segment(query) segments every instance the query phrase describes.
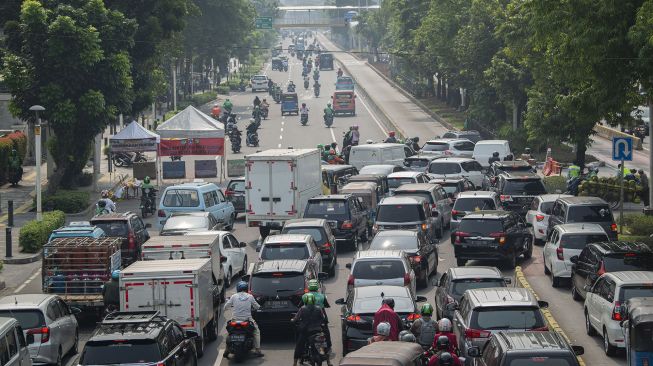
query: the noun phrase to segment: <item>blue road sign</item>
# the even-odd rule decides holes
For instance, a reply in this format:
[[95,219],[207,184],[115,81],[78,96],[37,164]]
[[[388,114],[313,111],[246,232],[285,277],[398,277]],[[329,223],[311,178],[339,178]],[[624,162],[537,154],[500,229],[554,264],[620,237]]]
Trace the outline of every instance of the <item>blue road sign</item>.
[[628,161],[632,161],[633,157],[633,149],[632,138],[626,137],[613,137],[612,146],[612,159],[616,161],[622,161],[620,160]]

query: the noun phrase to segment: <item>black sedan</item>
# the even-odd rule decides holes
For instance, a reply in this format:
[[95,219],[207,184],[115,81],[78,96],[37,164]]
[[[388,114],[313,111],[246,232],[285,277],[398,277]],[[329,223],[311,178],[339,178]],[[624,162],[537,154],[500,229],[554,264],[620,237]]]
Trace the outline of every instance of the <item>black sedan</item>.
[[341,324],[343,348],[343,355],[367,345],[367,339],[373,336],[373,325],[374,315],[381,306],[383,298],[393,298],[396,305],[394,309],[403,321],[404,329],[408,329],[414,320],[420,317],[416,302],[423,302],[427,300],[424,296],[413,297],[409,288],[401,286],[367,286],[355,288],[348,292],[346,299],[342,298],[335,300],[336,304],[341,305]]

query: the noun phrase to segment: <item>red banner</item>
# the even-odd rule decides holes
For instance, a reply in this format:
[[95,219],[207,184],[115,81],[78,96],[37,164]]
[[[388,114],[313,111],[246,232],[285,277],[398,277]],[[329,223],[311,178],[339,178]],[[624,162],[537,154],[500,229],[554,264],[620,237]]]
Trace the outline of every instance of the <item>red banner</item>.
[[180,156],[199,155],[222,156],[224,153],[224,138],[193,138],[191,139],[162,139],[161,138],[159,156]]

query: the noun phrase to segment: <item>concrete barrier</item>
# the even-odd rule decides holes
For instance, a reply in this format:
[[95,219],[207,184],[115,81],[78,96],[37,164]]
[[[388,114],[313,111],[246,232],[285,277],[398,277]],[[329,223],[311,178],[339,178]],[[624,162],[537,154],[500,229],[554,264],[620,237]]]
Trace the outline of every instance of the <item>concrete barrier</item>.
[[616,129],[605,126],[598,124],[596,124],[594,128],[596,134],[607,139],[612,140],[613,137],[627,137],[632,139],[633,143],[633,148],[637,150],[642,150],[642,140],[639,138],[622,132]]

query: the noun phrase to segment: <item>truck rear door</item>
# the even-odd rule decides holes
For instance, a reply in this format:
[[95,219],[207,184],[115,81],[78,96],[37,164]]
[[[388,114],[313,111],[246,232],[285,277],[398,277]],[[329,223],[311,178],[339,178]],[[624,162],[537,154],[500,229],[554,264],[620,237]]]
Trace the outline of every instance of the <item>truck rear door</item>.
[[272,198],[272,216],[284,216],[295,215],[297,208],[295,204],[295,171],[294,173],[295,165],[293,161],[276,161],[270,162]]
[[250,161],[246,163],[247,175],[246,189],[247,199],[247,215],[269,215],[272,210],[270,198],[271,187],[270,166],[269,161]]

